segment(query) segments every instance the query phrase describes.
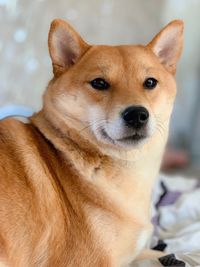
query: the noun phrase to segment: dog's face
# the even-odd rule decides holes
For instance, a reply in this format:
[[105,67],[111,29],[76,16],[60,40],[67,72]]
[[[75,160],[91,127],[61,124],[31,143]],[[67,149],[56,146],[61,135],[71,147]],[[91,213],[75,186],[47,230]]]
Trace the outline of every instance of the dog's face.
[[65,22],[57,20],[52,23],[49,38],[49,43],[50,53],[53,63],[55,78],[46,93],[51,97],[51,103],[57,111],[68,123],[70,127],[76,127],[81,135],[87,133],[87,137],[93,139],[103,144],[120,148],[131,149],[148,141],[156,134],[167,130],[174,99],[176,94],[176,86],[173,75],[176,69],[176,64],[182,49],[182,41],[183,23],[180,21],[174,21],[168,25],[146,46],[91,46],[85,43],[71,27]]

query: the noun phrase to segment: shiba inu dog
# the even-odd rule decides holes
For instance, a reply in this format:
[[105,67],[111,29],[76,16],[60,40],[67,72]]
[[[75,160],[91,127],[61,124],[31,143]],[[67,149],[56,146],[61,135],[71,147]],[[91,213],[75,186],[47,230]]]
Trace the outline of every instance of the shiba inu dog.
[[45,92],[42,110],[32,116],[29,123],[23,123],[14,119],[5,119],[0,122],[0,254],[1,266],[20,267],[103,267],[134,266],[134,262],[140,258],[156,257],[156,252],[144,251],[152,230],[150,220],[150,207],[152,186],[157,175],[168,134],[168,128],[177,86],[174,77],[177,62],[182,51],[183,35],[183,21],[174,20],[158,33],[148,45],[95,46],[87,44],[68,23],[59,19],[52,22],[49,34],[49,50],[52,61],[54,75]]

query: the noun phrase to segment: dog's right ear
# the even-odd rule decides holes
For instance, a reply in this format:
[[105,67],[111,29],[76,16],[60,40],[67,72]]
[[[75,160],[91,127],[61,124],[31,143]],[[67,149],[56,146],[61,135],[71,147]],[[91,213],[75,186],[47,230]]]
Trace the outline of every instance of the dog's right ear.
[[88,50],[90,46],[83,41],[83,40],[73,28],[66,22],[62,20],[58,19],[55,19],[51,24],[49,35],[48,43],[50,56],[51,56],[53,67],[53,71],[55,76],[58,76],[68,69],[79,60],[84,53]]

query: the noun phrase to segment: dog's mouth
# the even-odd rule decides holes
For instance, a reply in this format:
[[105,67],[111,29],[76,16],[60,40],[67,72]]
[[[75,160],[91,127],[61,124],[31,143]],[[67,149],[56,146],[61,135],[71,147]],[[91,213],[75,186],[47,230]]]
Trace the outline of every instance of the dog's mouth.
[[136,133],[130,136],[118,139],[117,140],[117,141],[122,142],[132,142],[130,141],[138,142],[146,138],[147,138],[147,136],[143,134]]
[[142,133],[144,134],[137,132],[131,135],[123,137],[116,139],[111,138],[108,133],[107,133],[105,129],[101,129],[101,135],[106,142],[116,145],[125,146],[131,145],[135,145],[140,143],[149,137],[147,136],[149,135]]

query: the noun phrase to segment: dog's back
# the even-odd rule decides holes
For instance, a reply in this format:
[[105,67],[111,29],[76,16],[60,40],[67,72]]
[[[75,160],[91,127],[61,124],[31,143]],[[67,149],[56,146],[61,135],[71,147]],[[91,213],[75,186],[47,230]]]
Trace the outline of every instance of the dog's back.
[[[56,194],[54,193],[53,186],[50,184],[48,167],[45,160],[43,151],[50,151],[49,146],[44,143],[43,138],[30,124],[23,124],[22,122],[12,119],[6,119],[0,123],[0,152],[1,156],[0,167],[0,223],[1,243],[4,250],[2,251],[15,266],[35,266],[40,262],[45,261],[47,256],[45,249],[50,236],[51,222],[54,216],[58,211],[60,207],[55,207],[54,199]],[[20,239],[16,243],[16,235]],[[53,153],[48,153],[49,157]],[[52,215],[49,213],[51,208]],[[36,258],[35,254],[38,254]]]

